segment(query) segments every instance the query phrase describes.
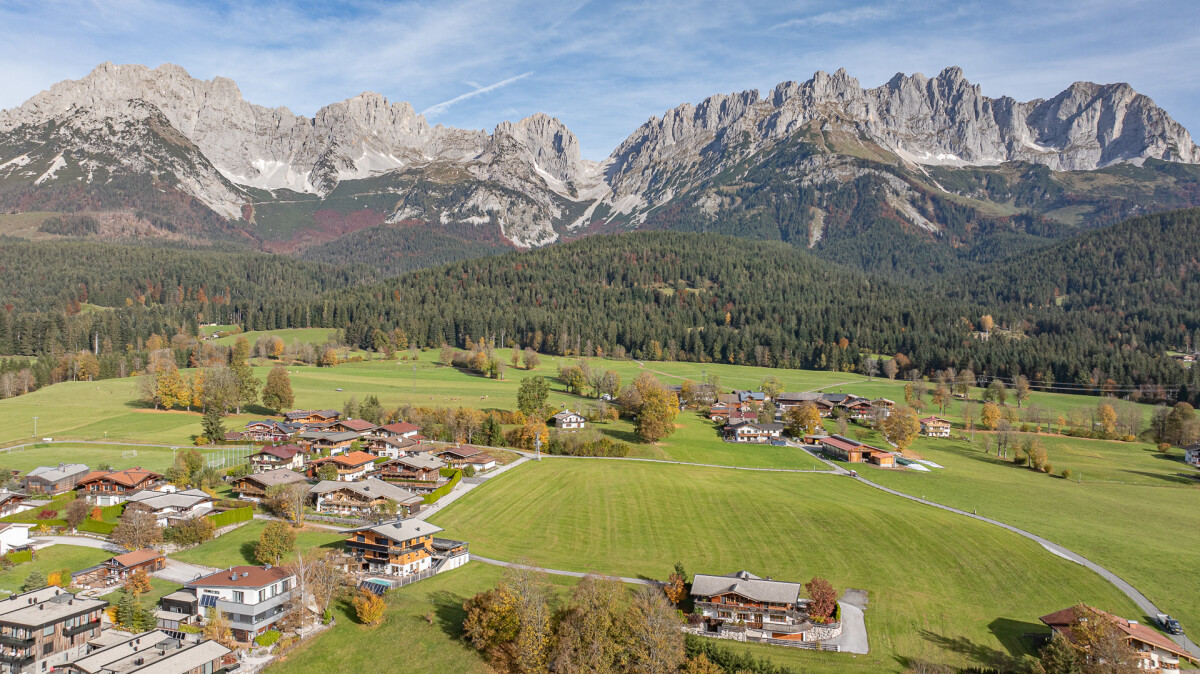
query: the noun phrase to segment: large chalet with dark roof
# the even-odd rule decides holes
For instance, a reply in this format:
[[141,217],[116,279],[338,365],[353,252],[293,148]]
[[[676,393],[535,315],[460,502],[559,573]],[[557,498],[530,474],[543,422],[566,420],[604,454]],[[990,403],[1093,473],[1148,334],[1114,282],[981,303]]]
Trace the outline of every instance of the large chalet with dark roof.
[[257,502],[266,498],[268,490],[273,486],[307,482],[304,476],[296,472],[286,469],[275,469],[268,471],[248,475],[235,479],[232,484],[232,491],[237,494],[240,499]]
[[342,455],[337,455],[314,460],[309,463],[308,472],[309,477],[317,477],[321,467],[330,463],[336,467],[337,475],[337,481],[351,481],[363,479],[374,469],[375,456],[365,452],[358,451]]
[[93,504],[103,506],[116,505],[124,501],[127,495],[144,490],[151,490],[163,483],[163,475],[138,467],[116,471],[93,471],[80,480],[76,488],[80,495]]
[[260,451],[248,456],[248,461],[253,472],[264,472],[281,468],[298,470],[303,469],[305,462],[305,454],[301,446],[290,445],[264,446]]
[[467,543],[448,539],[436,538],[436,534],[442,531],[440,527],[418,519],[407,519],[374,526],[348,530],[345,545],[362,571],[402,577],[418,574],[432,574],[462,566],[470,560]]

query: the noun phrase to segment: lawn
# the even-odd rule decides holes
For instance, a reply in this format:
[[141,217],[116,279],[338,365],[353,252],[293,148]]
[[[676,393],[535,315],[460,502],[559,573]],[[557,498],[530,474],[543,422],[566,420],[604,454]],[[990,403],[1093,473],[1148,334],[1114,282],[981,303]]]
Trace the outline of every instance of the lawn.
[[37,551],[35,560],[17,565],[9,569],[0,571],[0,592],[8,594],[19,592],[22,584],[32,571],[37,570],[47,576],[53,572],[65,569],[76,571],[96,565],[111,558],[113,553],[95,548],[56,544]]
[[[254,520],[249,523],[211,541],[173,555],[172,558],[184,562],[218,568],[224,568],[234,565],[255,565],[254,550],[261,532],[268,522],[264,520]],[[333,530],[313,527],[309,527],[298,532],[296,543],[294,550],[302,551],[318,547],[335,547],[346,537]]]
[[958,440],[922,439],[915,447],[923,457],[946,467],[929,473],[876,470],[864,472],[864,476],[895,489],[985,515],[1039,534],[1089,558],[1121,576],[1193,631],[1200,625],[1200,552],[1195,532],[1200,530],[1200,481],[1193,478],[1198,472],[1182,463],[1178,450],[1168,458],[1148,447],[1126,443],[1042,437],[1055,470],[1072,469],[1070,481],[1020,468]]
[[[143,604],[148,607],[156,607],[160,599],[164,596],[182,588],[182,585],[151,576],[150,581],[151,589],[149,593],[143,595],[141,600]],[[111,602],[110,604],[115,605],[119,602],[123,590],[119,588],[98,598]]]
[[[171,466],[174,460],[175,453],[170,447],[151,447],[114,444],[63,443],[41,444],[0,452],[0,467],[26,472],[39,466],[56,465],[60,462],[74,462],[83,463],[93,468],[105,461],[118,470],[137,466],[162,473]],[[237,449],[215,449],[195,448],[211,460],[225,460],[229,466],[244,462],[243,456],[253,450]],[[194,448],[188,445],[181,445],[179,451],[186,451]]]
[[[865,588],[871,597],[867,620],[872,646],[870,669],[901,670],[899,658],[917,658],[956,664],[985,664],[995,652],[1021,653],[1026,647],[1020,635],[1041,631],[1036,617],[1083,600],[1119,613],[1132,613],[1133,604],[1098,575],[1048,552],[1032,542],[996,527],[892,497],[841,476],[790,473],[755,473],[672,465],[563,459],[550,459],[509,471],[463,497],[432,518],[451,537],[469,541],[474,554],[506,560],[525,558],[550,568],[664,579],[677,559],[692,573],[729,573],[743,568],[764,576],[804,582],[817,574],[828,578],[837,588]],[[809,653],[783,656],[815,667],[826,661]]]
[[[404,644],[404,671],[456,674],[476,673],[485,674],[492,671],[477,652],[461,639],[461,624],[466,615],[461,606],[472,595],[493,588],[501,578],[502,569],[476,562],[386,594],[388,607],[384,624],[373,628],[357,624],[347,601],[339,602],[335,609],[336,625],[327,632],[308,642],[268,668],[269,674],[323,674],[334,671],[371,671],[380,669],[380,663],[396,661],[396,644]],[[801,671],[871,671],[875,669],[870,656],[830,653],[797,652],[789,649],[725,642],[728,646],[746,649]],[[565,604],[576,578],[548,576],[556,589],[560,605]]]

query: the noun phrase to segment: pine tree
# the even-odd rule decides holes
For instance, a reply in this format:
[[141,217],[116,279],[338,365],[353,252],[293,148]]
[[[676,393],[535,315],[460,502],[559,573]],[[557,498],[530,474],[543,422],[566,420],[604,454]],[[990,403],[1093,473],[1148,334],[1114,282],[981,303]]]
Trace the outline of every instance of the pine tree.
[[223,441],[225,436],[226,430],[224,426],[222,412],[217,406],[210,406],[205,409],[202,419],[202,436],[215,443]]

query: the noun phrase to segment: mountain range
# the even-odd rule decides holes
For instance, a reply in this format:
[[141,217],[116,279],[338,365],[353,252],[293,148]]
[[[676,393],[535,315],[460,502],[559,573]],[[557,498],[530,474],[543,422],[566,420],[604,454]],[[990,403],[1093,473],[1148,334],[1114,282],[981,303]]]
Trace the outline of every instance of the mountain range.
[[[875,269],[915,272],[1028,249],[1081,230],[1109,224],[1133,215],[1200,204],[1200,148],[1170,115],[1126,84],[1074,83],[1051,99],[1024,102],[984,96],[953,66],[932,77],[899,74],[880,87],[864,88],[843,70],[777,86],[765,96],[756,91],[713,96],[695,105],[684,104],[642,124],[601,163],[581,158],[577,138],[561,121],[543,114],[498,124],[491,132],[432,126],[410,106],[370,92],[321,108],[312,118],[247,102],[229,79],[198,80],[174,64],[153,68],[105,63],[80,80],[61,82],[0,116],[0,232],[35,237],[78,236],[116,240],[170,240],[198,244],[223,242],[328,261],[360,261],[392,272],[509,249],[541,246],[596,233],[642,228],[705,231],[790,242],[832,259]],[[48,213],[87,221],[47,226]]]

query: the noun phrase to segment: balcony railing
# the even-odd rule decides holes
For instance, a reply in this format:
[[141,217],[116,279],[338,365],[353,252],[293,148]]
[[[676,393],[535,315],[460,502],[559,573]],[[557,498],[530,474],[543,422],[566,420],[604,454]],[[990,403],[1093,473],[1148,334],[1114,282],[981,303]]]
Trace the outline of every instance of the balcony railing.
[[97,628],[101,627],[101,622],[98,620],[83,624],[74,628],[64,628],[63,632],[63,636],[70,637]]
[[19,637],[11,635],[0,635],[0,645],[20,647],[26,647],[31,646],[34,642],[36,638],[32,635],[25,637]]

